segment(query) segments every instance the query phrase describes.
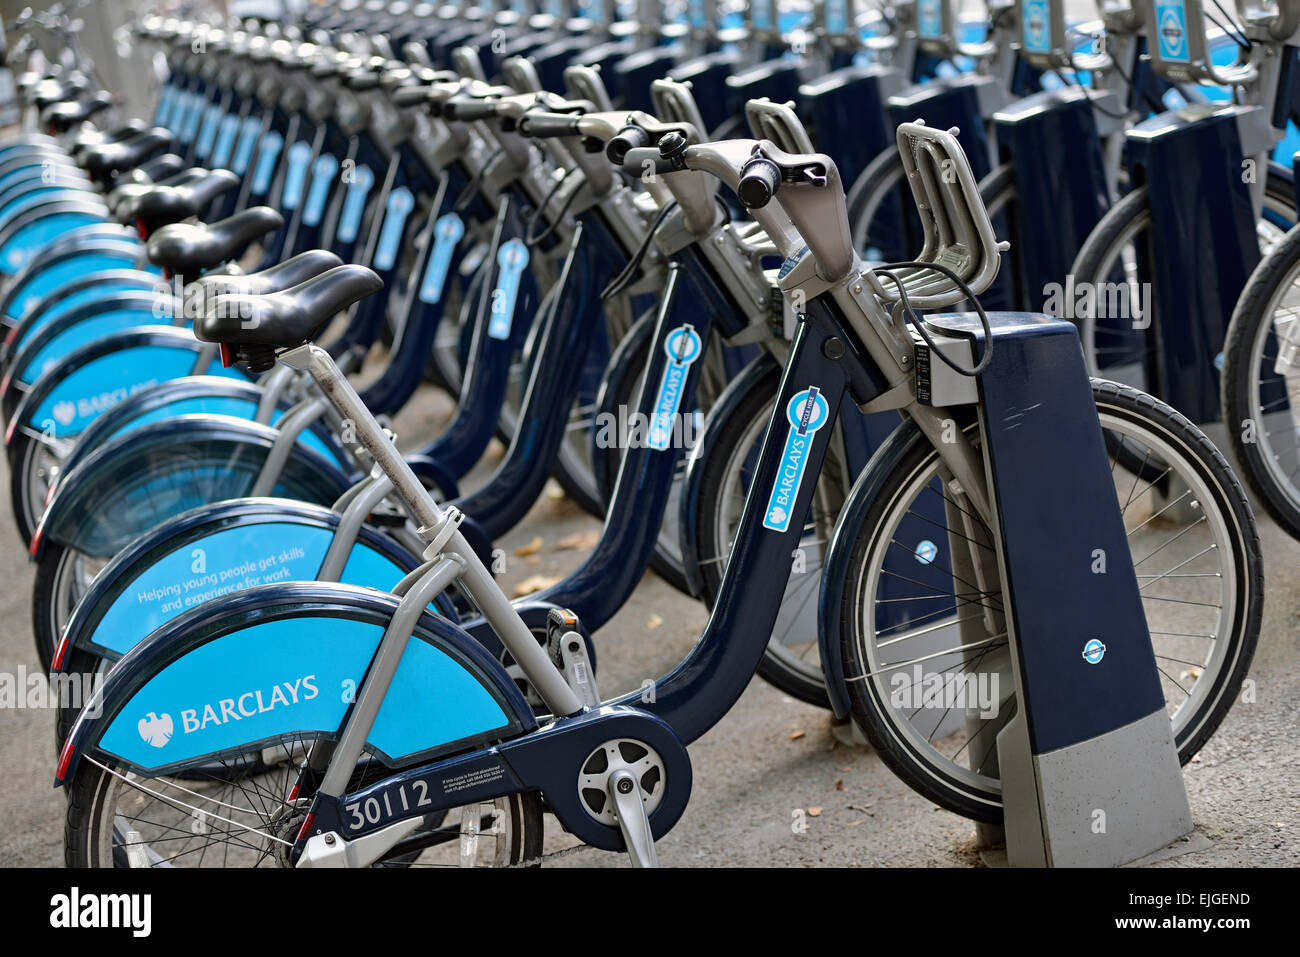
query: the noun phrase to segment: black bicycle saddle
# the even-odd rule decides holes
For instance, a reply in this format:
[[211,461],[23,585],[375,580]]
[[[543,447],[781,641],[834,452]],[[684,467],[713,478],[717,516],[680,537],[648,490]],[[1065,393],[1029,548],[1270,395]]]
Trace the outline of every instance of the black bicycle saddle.
[[152,229],[196,216],[213,200],[238,184],[240,178],[232,172],[222,169],[214,170],[196,169],[176,175],[161,183],[152,185],[127,184],[110,192],[108,201],[115,218],[124,223],[143,221]]
[[111,178],[119,172],[136,167],[149,158],[169,146],[172,140],[171,133],[159,126],[117,142],[101,143],[85,147],[79,153],[77,160],[95,179],[103,181]]
[[84,100],[64,101],[52,104],[40,112],[40,126],[53,133],[61,134],[112,106],[113,99],[111,94],[106,91],[100,91],[93,96]]
[[237,257],[256,239],[284,225],[283,217],[271,207],[259,206],[246,209],[227,218],[210,224],[175,223],[163,227],[150,236],[146,244],[147,255],[151,262],[182,276],[191,277]]
[[236,275],[216,274],[202,277],[195,283],[197,292],[206,301],[221,295],[263,295],[290,289],[343,263],[335,253],[321,249],[306,251],[258,272]]
[[220,343],[241,360],[267,368],[272,360],[269,350],[293,348],[310,341],[334,316],[354,303],[382,289],[384,284],[378,275],[364,266],[348,264],[337,266],[284,291],[260,295],[237,294],[218,296],[206,302],[204,313],[194,324],[195,335],[202,341]]

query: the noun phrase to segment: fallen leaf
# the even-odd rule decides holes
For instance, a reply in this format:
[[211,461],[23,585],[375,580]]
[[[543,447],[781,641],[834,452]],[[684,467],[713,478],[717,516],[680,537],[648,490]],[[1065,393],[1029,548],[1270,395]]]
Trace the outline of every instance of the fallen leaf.
[[813,817],[818,817],[822,812],[822,807],[819,806],[815,807],[809,807],[807,811],[808,816]]
[[527,556],[535,553],[543,546],[543,537],[537,536],[532,539],[528,544],[515,549],[515,556]]
[[575,532],[559,540],[554,547],[555,551],[574,550],[589,550],[596,546],[600,538],[600,531],[595,529],[587,531]]
[[519,582],[514,588],[514,597],[523,597],[550,587],[556,584],[561,579],[557,576],[533,575]]
[[798,740],[805,736],[805,733],[802,731],[795,731],[789,734],[789,740]]
[[656,629],[660,627],[664,624],[664,619],[656,613],[647,620],[646,625],[647,629]]

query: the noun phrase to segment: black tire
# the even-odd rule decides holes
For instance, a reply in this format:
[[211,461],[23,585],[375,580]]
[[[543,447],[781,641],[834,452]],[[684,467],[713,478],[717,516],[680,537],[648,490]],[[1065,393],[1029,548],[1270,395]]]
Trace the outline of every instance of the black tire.
[[907,258],[919,247],[920,220],[911,202],[901,157],[896,149],[888,148],[871,161],[850,187],[846,200],[854,247],[861,253],[869,247],[880,248],[883,261],[900,261]]
[[[1104,215],[1080,249],[1071,268],[1076,283],[1105,283],[1120,280],[1115,264],[1117,251],[1129,243],[1124,237],[1149,236],[1150,224],[1148,187],[1140,186],[1131,190]],[[1091,373],[1116,379],[1141,390],[1155,393],[1146,369],[1134,369],[1127,363],[1120,373],[1104,359],[1109,352],[1137,349],[1138,358],[1147,350],[1148,336],[1133,336],[1134,330],[1107,330],[1106,323],[1099,324],[1095,316],[1075,318]],[[1283,217],[1293,226],[1297,220],[1295,194],[1292,182],[1270,167],[1265,186],[1265,219],[1277,226],[1275,219]],[[1155,301],[1140,303],[1145,315],[1152,315]],[[1152,288],[1151,299],[1159,301],[1160,290]],[[1122,320],[1127,317],[1111,317]]]
[[[1270,516],[1294,537],[1300,538],[1300,479],[1279,458],[1300,452],[1300,437],[1292,427],[1289,442],[1284,446],[1271,440],[1278,428],[1265,421],[1265,415],[1281,398],[1271,392],[1261,396],[1261,386],[1280,380],[1283,392],[1290,396],[1291,389],[1284,376],[1272,374],[1271,366],[1277,355],[1277,344],[1272,319],[1280,298],[1300,276],[1300,226],[1291,230],[1252,273],[1235,308],[1227,333],[1221,382],[1221,399],[1230,447],[1254,496]],[[1297,398],[1291,395],[1290,404],[1294,407]]]
[[[1226,461],[1204,434],[1170,406],[1132,388],[1102,380],[1092,380],[1099,412],[1115,423],[1132,422],[1165,439],[1195,471],[1209,491],[1231,537],[1229,559],[1237,587],[1247,594],[1234,604],[1223,661],[1205,689],[1204,699],[1174,729],[1180,762],[1187,763],[1213,733],[1231,707],[1255,653],[1263,607],[1263,566],[1258,533],[1242,488]],[[917,743],[886,716],[890,706],[880,700],[877,681],[847,680],[853,717],[885,764],[916,791],[943,808],[976,820],[998,823],[1002,818],[1001,789],[979,788],[926,759]],[[935,461],[934,449],[924,441],[913,443],[896,464],[858,527],[841,605],[841,657],[846,676],[860,676],[869,672],[862,648],[862,594],[870,554],[879,547],[877,537],[894,535],[889,516],[907,496],[906,489],[924,477]],[[1000,712],[998,719],[1004,721],[1015,711],[1014,707]]]
[[29,544],[45,504],[42,497],[38,502],[32,471],[46,468],[46,463],[41,461],[44,445],[27,434],[17,433],[10,448],[10,475],[11,505],[16,527],[25,544]]
[[[74,778],[67,786],[68,805],[65,820],[65,865],[72,868],[132,866],[118,839],[118,826],[111,816],[106,817],[105,803],[110,800],[120,772],[109,759],[98,765],[83,757]],[[502,863],[508,866],[541,862],[544,824],[541,798],[538,792],[520,792],[501,799],[495,804],[510,820],[508,839],[497,851]],[[392,857],[376,862],[374,866],[410,866],[421,851],[407,849],[420,844],[419,832],[393,848]],[[427,827],[438,828],[452,815],[442,814],[425,823]],[[228,861],[213,854],[212,866],[228,866]],[[264,857],[253,866],[277,866],[275,861]],[[260,812],[269,814],[271,810],[264,798],[258,802]],[[204,854],[197,859],[190,858],[188,863],[204,864]],[[102,853],[105,844],[112,848],[110,853]],[[268,789],[265,793],[287,793]],[[296,765],[286,762],[296,772]]]
[[51,541],[46,543],[37,567],[33,589],[32,612],[32,625],[37,655],[45,672],[49,674],[63,627],[81,595],[76,579],[78,572],[77,563],[91,561],[75,551]]
[[[729,499],[727,483],[737,456],[748,454],[753,446],[744,447],[757,426],[760,441],[779,391],[782,369],[771,361],[763,376],[736,405],[727,423],[715,426],[719,438],[703,454],[696,467],[703,470],[697,484],[698,498],[688,511],[695,523],[693,534],[697,549],[698,573],[702,588],[701,599],[711,608],[719,591],[731,544],[730,537],[723,541],[720,529]],[[758,674],[780,690],[804,702],[825,708],[830,707],[819,659],[815,668],[798,666],[787,658],[788,653],[773,647],[780,637],[775,634],[758,667]],[[814,599],[820,587],[820,571],[810,568],[802,573],[808,576]],[[832,469],[826,468],[819,478],[819,488],[831,481]],[[833,523],[835,515],[824,515],[821,520]],[[816,645],[815,627],[809,639]]]

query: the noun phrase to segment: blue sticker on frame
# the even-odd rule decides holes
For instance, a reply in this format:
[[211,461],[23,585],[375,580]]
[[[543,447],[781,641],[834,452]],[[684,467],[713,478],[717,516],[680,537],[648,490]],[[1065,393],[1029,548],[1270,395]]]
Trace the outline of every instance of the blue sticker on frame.
[[350,243],[356,240],[368,196],[374,184],[374,175],[368,166],[356,166],[350,173],[343,207],[340,217],[336,238],[341,242]]
[[446,213],[435,222],[433,229],[433,240],[434,246],[429,256],[424,277],[419,292],[420,301],[429,304],[438,302],[442,296],[453,252],[465,232],[464,222],[457,213]]
[[405,229],[405,223],[415,204],[412,192],[407,187],[398,187],[390,193],[385,208],[385,215],[373,261],[374,268],[383,271],[393,269]]
[[521,276],[529,261],[528,246],[521,240],[514,238],[502,243],[497,256],[499,271],[497,284],[493,291],[488,332],[491,337],[500,340],[506,339],[510,336]]

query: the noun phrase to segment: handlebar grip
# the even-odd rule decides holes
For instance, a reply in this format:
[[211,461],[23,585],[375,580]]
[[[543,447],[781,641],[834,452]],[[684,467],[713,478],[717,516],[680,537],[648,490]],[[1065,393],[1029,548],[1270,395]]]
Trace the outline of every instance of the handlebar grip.
[[452,99],[443,104],[443,115],[446,119],[466,122],[486,119],[495,115],[497,107],[497,101],[488,99],[466,99],[462,100]]
[[649,147],[651,143],[649,135],[645,130],[635,126],[630,126],[625,128],[608,142],[606,146],[606,157],[615,165],[622,165],[629,150]]
[[756,158],[747,163],[736,188],[737,195],[743,205],[748,209],[761,209],[768,204],[779,188],[782,176],[780,168],[769,160]]
[[428,87],[421,85],[399,87],[392,91],[391,96],[394,104],[401,107],[419,105],[426,101],[428,93]]
[[639,147],[627,150],[623,158],[622,167],[625,172],[634,177],[642,177],[647,171],[652,169],[656,173],[665,173],[677,171],[681,168],[670,159],[663,157],[657,147]]
[[520,116],[518,128],[521,135],[539,138],[565,137],[578,135],[578,116],[574,115],[542,112],[528,112]]

